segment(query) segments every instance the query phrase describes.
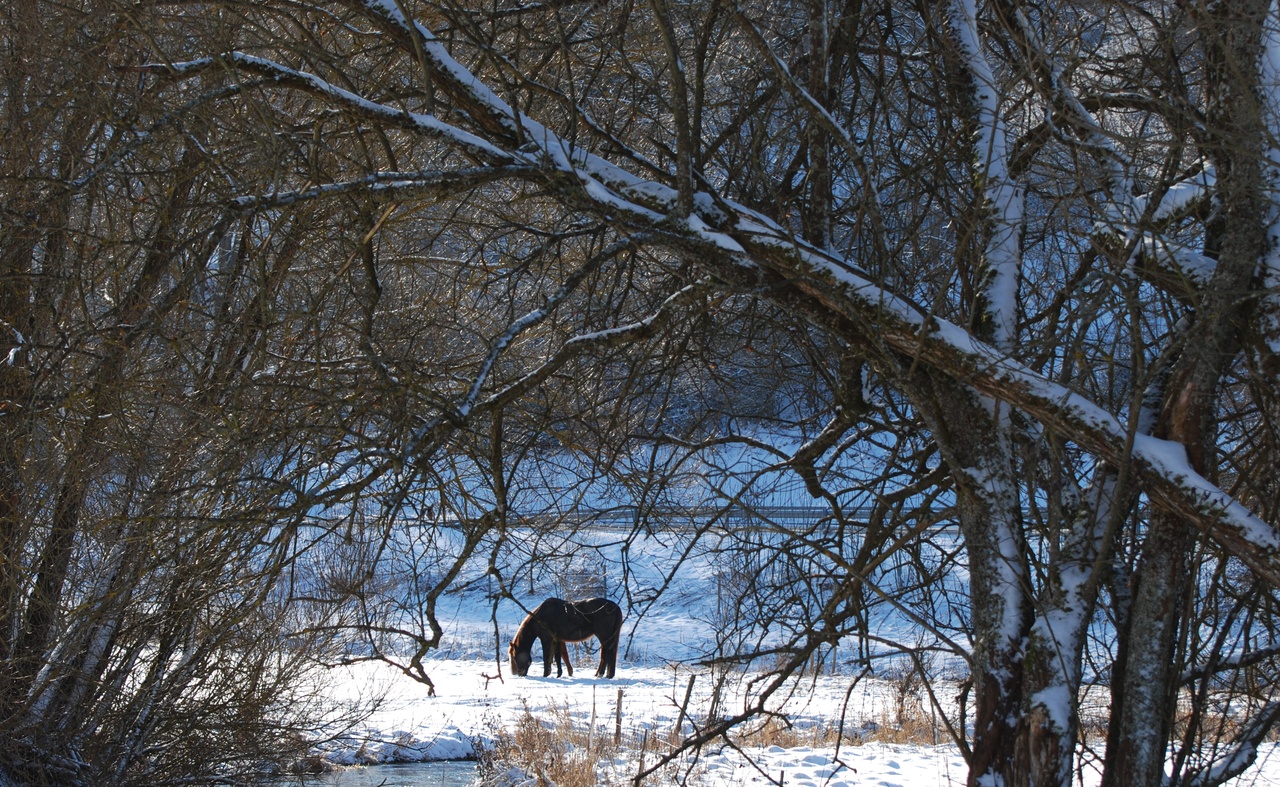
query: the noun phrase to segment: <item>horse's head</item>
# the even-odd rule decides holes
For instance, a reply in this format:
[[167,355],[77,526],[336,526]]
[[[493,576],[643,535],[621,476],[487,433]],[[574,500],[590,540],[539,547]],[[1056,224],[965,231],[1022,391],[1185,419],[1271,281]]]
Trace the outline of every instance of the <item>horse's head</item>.
[[532,660],[531,648],[518,648],[514,640],[513,640],[509,647],[509,652],[510,668],[513,675],[520,676],[527,676]]

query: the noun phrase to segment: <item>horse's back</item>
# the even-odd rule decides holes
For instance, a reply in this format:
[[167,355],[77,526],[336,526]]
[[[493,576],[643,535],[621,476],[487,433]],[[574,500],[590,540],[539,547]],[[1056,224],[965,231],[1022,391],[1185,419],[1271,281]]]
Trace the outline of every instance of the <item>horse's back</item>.
[[569,602],[558,598],[548,598],[539,604],[531,611],[530,615],[536,617],[547,615],[562,617],[566,614],[570,606]]
[[572,606],[582,615],[592,623],[593,628],[606,630],[611,632],[621,627],[623,616],[620,606],[616,603],[609,599],[596,597],[572,602]]
[[527,619],[537,620],[557,637],[578,642],[591,636],[612,635],[621,629],[623,615],[620,606],[611,600],[598,597],[568,602],[558,598],[548,598],[533,609]]
[[594,597],[572,602],[574,606],[585,614],[596,614],[606,612],[611,612],[620,615],[621,611],[619,605],[609,599],[600,597]]

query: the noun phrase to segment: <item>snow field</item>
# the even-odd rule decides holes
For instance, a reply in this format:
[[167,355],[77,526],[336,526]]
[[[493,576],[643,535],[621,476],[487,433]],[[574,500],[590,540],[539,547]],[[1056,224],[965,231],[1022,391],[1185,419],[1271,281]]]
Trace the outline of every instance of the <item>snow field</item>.
[[[615,731],[618,691],[622,691],[622,741],[618,752],[595,765],[599,784],[628,784],[638,770],[641,741],[647,738],[649,763],[672,736],[691,675],[696,675],[686,716],[704,722],[713,695],[713,673],[703,668],[636,666],[620,662],[615,680],[595,679],[593,658],[581,652],[575,654],[575,678],[509,676],[504,663],[499,681],[494,660],[438,659],[427,665],[437,693],[382,664],[366,663],[336,669],[331,673],[330,696],[338,702],[364,702],[380,697],[379,706],[361,727],[320,747],[328,761],[345,766],[474,757],[477,745],[492,746],[500,732],[513,730],[526,713],[548,725],[570,720],[579,740],[595,718],[594,737],[611,743]],[[805,677],[792,681],[769,707],[784,713],[792,728],[781,732],[775,723],[763,738],[773,737],[787,745],[746,745],[736,748],[719,740],[680,760],[651,783],[678,783],[695,787],[780,784],[820,787],[947,787],[964,784],[968,772],[960,752],[939,728],[939,742],[893,743],[902,683],[870,677],[855,682],[851,676]],[[1229,784],[1235,787],[1280,787],[1280,744],[1268,744],[1254,769]],[[753,674],[733,676],[722,691],[722,707],[726,713],[739,711]],[[1082,787],[1098,785],[1097,773],[1087,766],[1079,775]],[[907,713],[918,721],[923,701],[908,697]],[[955,684],[934,687],[945,702]],[[843,717],[843,732],[838,749],[833,739]],[[512,774],[511,787],[523,784],[518,774]],[[681,725],[684,735],[693,730],[687,719]]]
[[[688,717],[704,722],[713,695],[713,674],[703,669],[620,666],[615,681],[580,676],[593,673],[592,660],[584,655],[574,678],[512,677],[503,667],[503,680],[486,679],[497,672],[494,661],[446,659],[429,663],[437,694],[385,666],[369,663],[334,670],[331,695],[337,700],[366,701],[375,693],[384,699],[363,727],[324,746],[327,759],[340,764],[369,764],[473,756],[475,743],[491,744],[501,730],[511,730],[526,713],[548,723],[568,718],[580,733],[595,719],[595,734],[611,742],[617,721],[618,691],[622,690],[622,747],[618,756],[600,763],[597,769],[601,783],[624,783],[637,772],[639,741],[649,737],[650,751],[671,738],[680,717],[685,735],[693,730]],[[964,762],[955,746],[864,742],[893,721],[898,711],[897,688],[890,682],[865,678],[850,689],[850,677],[834,676],[795,680],[770,708],[784,711],[793,729],[771,733],[795,745],[744,746],[740,751],[719,742],[709,745],[697,756],[685,757],[670,775],[685,784],[706,785],[768,784],[782,776],[787,784],[901,786],[964,784]],[[740,711],[749,681],[733,675],[722,691],[721,706],[726,713]],[[845,733],[840,745],[807,745],[832,740],[843,716]],[[690,675],[695,675],[687,714],[680,714]]]
[[[641,765],[642,747],[649,766],[665,747],[707,722],[713,703],[715,674],[699,663],[713,652],[714,602],[722,572],[717,554],[709,549],[685,554],[679,572],[655,603],[624,605],[623,646],[616,680],[595,679],[596,647],[570,646],[576,677],[541,677],[540,647],[535,646],[534,678],[510,676],[504,648],[528,607],[551,595],[572,598],[599,593],[625,601],[617,533],[605,528],[575,532],[573,542],[538,544],[538,551],[575,556],[537,576],[516,575],[521,602],[493,601],[493,589],[479,577],[463,591],[442,596],[437,611],[446,634],[436,657],[426,663],[436,694],[389,666],[370,662],[331,670],[326,693],[340,707],[378,705],[361,726],[320,746],[326,759],[344,765],[468,758],[531,719],[545,725],[572,725],[572,736],[556,733],[561,746],[574,747],[574,741],[607,741],[605,758],[594,765],[598,784],[629,784]],[[750,721],[734,732],[736,748],[719,739],[682,758],[651,783],[677,783],[701,787],[762,784],[898,787],[964,785],[968,769],[920,685],[896,678],[894,659],[875,658],[876,674],[858,678],[854,646],[843,643],[828,661],[841,673],[794,678],[772,696],[767,708],[780,714],[773,722]],[[684,545],[675,538],[640,538],[631,545],[627,588],[640,596],[660,584]],[[763,663],[754,672],[731,675],[719,695],[717,717],[737,714],[761,689]],[[933,664],[935,693],[947,716],[956,719],[961,667],[944,658]],[[883,639],[920,645],[910,621],[886,604],[875,608],[871,628]],[[1252,770],[1230,784],[1280,787],[1280,751],[1271,743]],[[580,574],[608,577],[601,588],[583,591],[568,581]],[[1076,783],[1089,787],[1098,784],[1097,772],[1086,764]],[[594,747],[572,752],[575,763],[598,759]],[[612,749],[621,688],[621,748]],[[535,784],[514,771],[505,784],[514,787]],[[1106,707],[1092,696],[1085,708]],[[402,547],[413,555],[420,545],[411,543]],[[493,642],[495,618],[502,643]],[[688,714],[680,712],[687,690]]]

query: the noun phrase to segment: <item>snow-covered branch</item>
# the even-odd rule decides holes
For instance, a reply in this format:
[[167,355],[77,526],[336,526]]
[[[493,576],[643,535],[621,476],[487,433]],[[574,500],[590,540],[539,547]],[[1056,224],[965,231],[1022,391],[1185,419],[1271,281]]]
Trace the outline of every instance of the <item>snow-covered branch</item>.
[[978,30],[974,0],[953,0],[950,7],[950,22],[971,86],[977,126],[976,153],[979,177],[989,213],[990,235],[984,253],[985,270],[982,284],[993,344],[1008,351],[1016,341],[1017,313],[1017,296],[1021,265],[1021,235],[1023,227],[1023,190],[1010,173],[1008,133],[1000,111],[999,95],[994,75],[984,54]]
[[[535,148],[534,154],[503,148],[510,140],[488,141],[428,116],[415,115],[369,101],[309,75],[255,57],[236,55],[224,61],[261,75],[275,75],[281,81],[390,122],[444,138],[489,161],[538,166],[544,176],[573,189],[563,193],[575,207],[609,221],[625,232],[653,232],[654,244],[697,261],[709,271],[737,281],[745,275],[778,275],[790,283],[790,292],[812,300],[813,310],[842,315],[854,324],[879,326],[878,341],[894,352],[931,365],[991,397],[1024,410],[1106,460],[1122,464],[1132,458],[1146,490],[1160,505],[1179,512],[1271,581],[1280,584],[1280,535],[1232,498],[1192,470],[1180,446],[1145,436],[1133,443],[1133,457],[1125,456],[1126,429],[1115,417],[1082,396],[1013,360],[1009,353],[983,343],[957,325],[929,316],[905,299],[873,282],[846,260],[805,244],[763,214],[709,194],[695,195],[695,212],[682,223],[668,219],[680,202],[676,188],[642,178],[564,140],[528,116],[519,115],[454,58],[421,24],[408,24],[390,0],[362,0],[361,7],[402,32],[419,35],[441,88],[451,95],[465,95],[487,118],[475,117],[478,127],[489,128],[494,117],[505,117],[504,128],[520,127],[520,137]],[[650,327],[640,324],[573,340],[560,351],[571,355],[575,342],[601,343]],[[504,398],[535,383],[563,360],[559,354],[543,369],[494,396]],[[1017,217],[1008,180],[994,183],[996,201],[1005,201],[1007,226]],[[216,61],[207,58],[175,66],[180,73],[209,69]],[[1001,181],[998,165],[991,180]],[[999,145],[994,135],[987,145]]]
[[313,75],[267,59],[235,51],[216,57],[206,57],[170,64],[147,64],[142,69],[185,77],[218,69],[232,68],[260,76],[278,85],[304,91],[329,100],[340,106],[372,119],[427,135],[452,144],[478,160],[497,165],[513,164],[522,161],[524,157],[491,144],[479,137],[442,121],[430,114],[414,113],[376,102]]
[[244,196],[233,199],[231,203],[236,209],[255,210],[281,207],[323,198],[360,192],[388,200],[401,200],[412,197],[452,193],[497,182],[530,176],[538,171],[531,166],[517,164],[509,166],[483,167],[452,170],[430,170],[415,172],[381,172],[359,179],[323,185],[308,189]]
[[511,323],[506,330],[493,341],[489,351],[465,398],[457,410],[461,417],[468,415],[477,402],[493,368],[499,358],[517,337],[547,319],[553,312],[577,287],[589,275],[600,267],[603,263],[635,245],[636,238],[623,238],[590,258],[585,264],[568,276],[562,286],[547,298],[543,306],[524,315]]
[[1195,787],[1217,787],[1243,773],[1257,761],[1260,747],[1280,721],[1280,702],[1272,702],[1251,716],[1232,742],[1215,756],[1209,764],[1184,776],[1178,783]]
[[1273,583],[1280,583],[1280,533],[1192,469],[1180,444],[1140,435],[1127,453],[1127,429],[1117,418],[1083,396],[1039,374],[956,325],[921,312],[918,307],[865,279],[844,263],[812,248],[806,248],[754,221],[741,219],[738,226],[751,234],[737,235],[752,258],[765,265],[782,253],[810,270],[813,278],[799,285],[808,287],[812,296],[858,322],[873,320],[880,328],[877,339],[903,355],[914,358],[962,381],[986,395],[1023,410],[1105,460],[1121,465],[1131,461],[1144,489],[1161,506],[1177,512]]
[[1189,299],[1209,283],[1217,263],[1206,255],[1192,248],[1166,240],[1160,236],[1145,234],[1138,240],[1128,267],[1143,279],[1182,299]]

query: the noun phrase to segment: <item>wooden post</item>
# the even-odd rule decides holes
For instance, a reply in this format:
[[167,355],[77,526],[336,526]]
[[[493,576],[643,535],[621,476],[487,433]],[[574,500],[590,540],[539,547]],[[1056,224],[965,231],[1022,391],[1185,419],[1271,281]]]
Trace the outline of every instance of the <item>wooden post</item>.
[[727,666],[724,671],[718,674],[714,670],[710,673],[713,680],[713,688],[707,717],[706,724],[711,725],[715,724],[718,720],[722,691],[724,684],[727,680]]
[[594,734],[596,726],[597,714],[597,703],[596,692],[597,686],[593,684],[592,689],[592,708],[588,731],[587,747],[589,760],[593,749]]
[[615,746],[620,745],[620,741],[622,732],[622,711],[623,689],[619,688],[617,691],[617,697],[615,719],[614,742]]
[[675,736],[679,738],[681,734],[683,720],[686,716],[688,707],[695,682],[697,673],[691,673],[690,676],[683,701],[681,705],[674,731]]

